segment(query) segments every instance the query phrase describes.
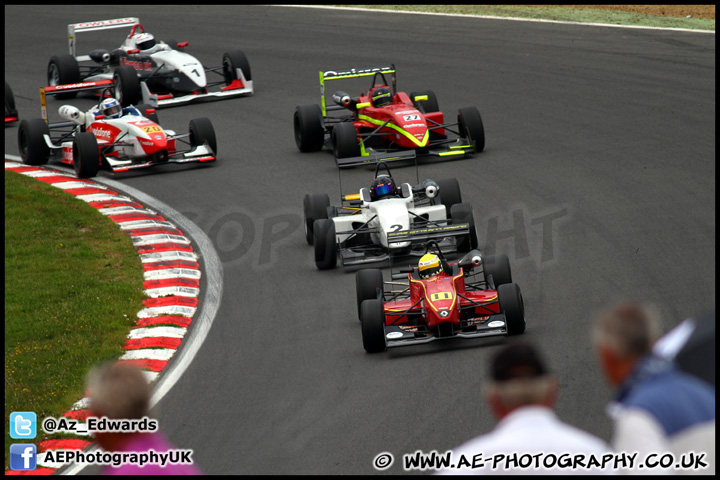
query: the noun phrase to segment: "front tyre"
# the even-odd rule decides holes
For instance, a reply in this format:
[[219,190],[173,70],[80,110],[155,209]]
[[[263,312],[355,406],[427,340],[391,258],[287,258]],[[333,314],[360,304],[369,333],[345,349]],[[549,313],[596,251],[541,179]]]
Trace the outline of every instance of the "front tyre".
[[211,122],[208,118],[202,117],[200,118],[192,119],[189,124],[189,131],[190,135],[189,137],[192,149],[205,144],[211,149],[213,154],[217,157],[217,143],[214,128]]
[[337,124],[333,129],[331,137],[334,152],[336,159],[355,157],[360,156],[360,150],[357,138],[357,133],[354,124],[350,122],[345,122]]
[[77,178],[90,178],[96,176],[100,167],[101,159],[97,141],[93,133],[87,132],[78,132],[73,139],[73,164]]
[[[80,74],[79,65],[77,61],[72,55],[66,54],[51,56],[47,70],[47,75],[48,85],[53,86],[79,83],[81,79]],[[55,95],[56,98],[62,100],[75,98],[78,92],[69,92]]]
[[140,81],[136,71],[133,67],[125,65],[116,67],[113,75],[113,79],[115,86],[115,98],[125,107],[138,104],[141,100],[142,96],[141,92]]
[[237,76],[237,69],[240,69],[246,81],[251,81],[252,77],[249,63],[245,55],[242,51],[236,50],[224,54],[222,60],[223,75],[224,77],[226,86],[229,86],[234,80],[243,80]]
[[524,314],[524,305],[522,295],[519,286],[513,283],[500,285],[498,289],[498,296],[500,307],[500,311],[505,314],[506,323],[508,335],[518,335],[524,333],[526,326]]
[[335,268],[337,264],[337,258],[338,248],[336,238],[335,225],[332,219],[319,219],[314,222],[313,231],[315,251],[315,262],[318,269],[323,270]]
[[384,306],[382,300],[378,299],[369,299],[362,302],[360,309],[360,316],[363,346],[367,353],[378,353],[383,351],[387,348],[385,336],[385,321]]
[[474,143],[476,152],[480,152],[483,151],[485,144],[485,136],[483,124],[479,111],[476,107],[467,107],[459,110],[458,115],[459,130],[462,136],[469,142]]
[[330,206],[329,196],[326,194],[306,194],[303,200],[304,220],[305,235],[307,243],[311,245],[314,244],[314,237],[313,228],[315,220],[326,219],[328,218],[327,208]]
[[297,147],[301,152],[308,152],[320,150],[323,146],[325,135],[322,111],[318,105],[314,104],[312,105],[301,105],[296,107],[293,118],[295,139]]
[[49,130],[48,125],[42,118],[33,118],[35,119],[22,120],[18,129],[18,145],[22,161],[24,164],[36,166],[44,164],[48,162],[50,154],[50,149],[45,142],[44,135],[49,135]]

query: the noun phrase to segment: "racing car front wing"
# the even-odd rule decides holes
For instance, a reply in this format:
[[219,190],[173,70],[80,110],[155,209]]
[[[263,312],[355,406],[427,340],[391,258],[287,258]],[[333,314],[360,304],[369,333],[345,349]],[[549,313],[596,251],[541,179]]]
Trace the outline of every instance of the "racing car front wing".
[[427,343],[448,338],[461,338],[468,339],[503,335],[507,335],[507,329],[505,315],[502,313],[491,315],[485,323],[475,325],[476,331],[461,331],[451,336],[441,337],[425,333],[419,333],[417,327],[401,325],[388,325],[384,326],[385,339],[387,348]]

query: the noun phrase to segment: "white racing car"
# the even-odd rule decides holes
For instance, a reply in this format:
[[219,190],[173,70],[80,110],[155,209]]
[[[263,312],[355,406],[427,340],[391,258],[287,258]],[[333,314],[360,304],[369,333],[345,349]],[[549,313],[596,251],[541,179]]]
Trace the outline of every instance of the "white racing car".
[[[69,85],[104,80],[114,80],[117,98],[125,106],[143,103],[155,108],[189,102],[208,97],[223,98],[252,94],[253,90],[250,67],[246,57],[242,51],[237,50],[224,53],[221,66],[206,68],[194,57],[182,51],[189,43],[175,41],[157,42],[151,33],[147,33],[136,17],[80,23],[68,25],[69,54],[54,55],[49,61],[47,70],[48,86]],[[76,56],[77,34],[84,32],[112,29],[121,27],[132,27],[130,33],[120,47],[111,51],[99,49],[91,50],[88,55]],[[73,98],[76,93],[70,92],[57,98],[64,99]],[[209,80],[208,75],[214,75],[217,80]],[[79,65],[90,60],[92,65]]]
[[[414,187],[407,183],[397,186],[386,164],[381,162],[376,165],[375,175],[370,188],[361,188],[358,194],[342,195],[342,207],[330,206],[328,194],[309,194],[304,197],[304,223],[307,243],[314,245],[316,267],[320,269],[330,269],[336,267],[338,255],[343,265],[353,265],[383,261],[393,257],[408,255],[422,255],[427,241],[437,239],[445,251],[467,252],[477,247],[478,242],[471,204],[461,203],[460,189],[456,178],[437,181],[427,180]],[[379,173],[383,167],[386,173]]]
[[[108,80],[103,82],[107,89],[101,93],[101,102],[86,113],[71,105],[62,105],[58,111],[64,122],[48,123],[45,96],[68,91],[60,86],[49,86],[41,89],[42,117],[23,120],[18,128],[18,146],[23,163],[30,165],[41,165],[47,163],[54,154],[61,155],[61,162],[73,166],[79,178],[94,177],[100,169],[118,172],[149,167],[165,163],[180,163],[211,162],[216,160],[217,145],[214,129],[208,118],[197,118],[190,121],[188,133],[181,134],[159,126],[156,110],[147,105],[122,107],[119,101],[111,96],[112,82]],[[101,81],[70,89],[73,93],[98,87]]]

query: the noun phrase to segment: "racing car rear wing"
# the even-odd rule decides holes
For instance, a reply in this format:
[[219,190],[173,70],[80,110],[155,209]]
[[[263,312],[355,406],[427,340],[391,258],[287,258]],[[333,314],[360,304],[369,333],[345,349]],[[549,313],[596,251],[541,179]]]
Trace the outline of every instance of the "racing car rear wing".
[[[395,94],[396,86],[396,70],[394,64],[356,69],[354,68],[342,70],[336,70],[320,71],[319,75],[321,87],[321,103],[323,116],[327,116],[327,109],[334,110],[334,106],[326,107],[325,92],[325,81],[334,80],[356,78],[372,76],[378,73],[387,73],[392,74],[392,79],[393,95]],[[337,107],[338,110],[343,107]]]
[[41,104],[42,118],[48,123],[47,105],[46,100],[46,95],[53,95],[70,92],[76,92],[109,88],[114,90],[114,82],[111,80],[101,80],[99,81],[94,81],[71,84],[51,86],[41,87],[40,90]]
[[86,61],[91,59],[88,55],[76,56],[76,48],[75,37],[76,33],[118,28],[131,26],[139,23],[139,18],[135,17],[129,17],[125,18],[122,18],[107,20],[86,22],[68,25],[68,37],[69,53],[79,61]]
[[420,228],[387,233],[387,240],[388,244],[397,243],[401,243],[411,241],[425,241],[440,238],[445,238],[449,236],[457,236],[468,235],[470,232],[470,226],[468,223],[462,224]]

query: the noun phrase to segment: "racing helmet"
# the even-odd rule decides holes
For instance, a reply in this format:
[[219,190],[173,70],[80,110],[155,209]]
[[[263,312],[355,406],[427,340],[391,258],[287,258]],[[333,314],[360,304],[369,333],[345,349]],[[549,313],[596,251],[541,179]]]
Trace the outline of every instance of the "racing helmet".
[[424,279],[432,278],[433,277],[440,273],[441,269],[442,269],[439,257],[437,255],[430,253],[426,253],[420,258],[418,265],[418,269],[420,277]]
[[371,94],[371,100],[374,107],[380,107],[388,105],[391,103],[393,98],[390,89],[384,86],[381,86],[374,89]]
[[393,178],[387,175],[378,175],[373,181],[370,188],[371,194],[371,199],[376,200],[389,195],[396,193],[396,186]]
[[100,105],[100,111],[105,118],[118,118],[122,116],[122,107],[120,103],[114,98],[107,98],[102,101]]
[[153,35],[148,33],[141,33],[135,36],[135,44],[138,49],[142,50],[146,50],[150,49],[155,46],[156,43]]

